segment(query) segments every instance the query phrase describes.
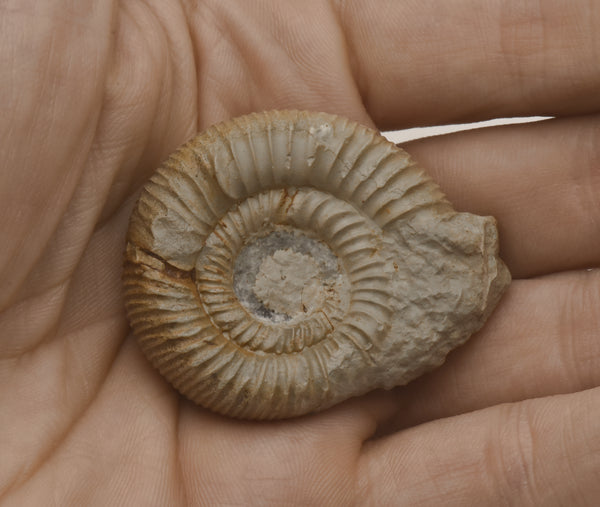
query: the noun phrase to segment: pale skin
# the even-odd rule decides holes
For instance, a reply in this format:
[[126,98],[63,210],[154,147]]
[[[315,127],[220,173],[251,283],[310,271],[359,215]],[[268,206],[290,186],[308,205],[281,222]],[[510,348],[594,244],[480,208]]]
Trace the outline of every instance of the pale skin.
[[[157,0],[106,1],[70,0],[4,0],[0,2],[0,153],[0,499],[9,505],[594,505],[600,496],[600,216],[600,8],[594,1],[493,0],[332,2]],[[439,369],[404,388],[368,394],[316,415],[275,423],[238,422],[217,416],[182,399],[148,364],[136,344],[124,316],[120,280],[126,223],[141,184],[172,150],[209,124],[251,111],[277,108],[313,109],[339,114],[380,129],[481,120],[491,117],[549,115],[557,118],[539,123],[488,129],[413,142],[405,147],[431,173],[458,209],[497,216],[503,256],[515,279],[489,323]]]

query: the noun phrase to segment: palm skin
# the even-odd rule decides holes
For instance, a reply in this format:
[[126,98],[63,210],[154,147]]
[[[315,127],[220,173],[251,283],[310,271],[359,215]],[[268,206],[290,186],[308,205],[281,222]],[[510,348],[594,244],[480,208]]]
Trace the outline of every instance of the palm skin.
[[[6,0],[0,3],[1,94],[0,136],[3,158],[0,180],[0,495],[6,505],[405,505],[593,505],[600,496],[600,280],[600,118],[599,10],[591,2],[451,1],[389,2],[138,0],[132,1]],[[489,129],[418,141],[406,148],[428,170],[459,209],[494,215],[499,219],[503,256],[516,279],[486,327],[450,357],[442,368],[403,388],[366,395],[319,414],[281,422],[261,423],[227,420],[182,400],[144,360],[126,324],[121,296],[121,266],[127,220],[140,185],[168,153],[208,124],[251,111],[276,108],[324,110],[382,129],[514,115],[544,114],[558,118],[536,124]]]

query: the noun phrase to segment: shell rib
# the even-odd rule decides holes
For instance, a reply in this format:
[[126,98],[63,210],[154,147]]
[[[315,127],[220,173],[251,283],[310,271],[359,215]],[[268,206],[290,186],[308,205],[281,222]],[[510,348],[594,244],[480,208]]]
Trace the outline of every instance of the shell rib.
[[510,282],[510,274],[498,256],[498,236],[494,218],[455,212],[435,183],[405,153],[376,132],[348,120],[327,114],[292,111],[274,111],[241,117],[209,128],[172,154],[147,183],[132,214],[128,234],[124,275],[126,309],[133,331],[150,362],[186,397],[216,412],[237,418],[268,419],[291,417],[323,409],[371,390],[404,384],[443,362],[447,354],[481,327]]

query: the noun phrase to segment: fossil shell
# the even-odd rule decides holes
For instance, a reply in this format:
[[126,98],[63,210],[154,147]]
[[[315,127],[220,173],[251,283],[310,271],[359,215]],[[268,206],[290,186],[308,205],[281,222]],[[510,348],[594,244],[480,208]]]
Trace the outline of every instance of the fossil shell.
[[172,154],[147,183],[132,214],[128,234],[124,275],[126,310],[133,330],[147,358],[180,392],[202,406],[233,417],[256,419],[285,418],[319,410],[370,390],[404,384],[441,363],[450,350],[463,343],[482,326],[510,281],[510,274],[498,256],[498,236],[494,218],[455,212],[435,183],[403,151],[372,130],[342,118],[321,113],[274,111],[241,117],[209,128]]

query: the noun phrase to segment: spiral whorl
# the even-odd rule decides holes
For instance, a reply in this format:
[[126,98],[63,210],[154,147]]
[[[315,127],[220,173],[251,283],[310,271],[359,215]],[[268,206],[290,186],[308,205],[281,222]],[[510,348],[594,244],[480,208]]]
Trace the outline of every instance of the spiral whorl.
[[400,385],[442,362],[449,350],[462,343],[484,323],[511,278],[499,257],[494,219],[455,212],[434,182],[405,153],[376,132],[345,119],[321,113],[274,111],[245,116],[211,127],[172,154],[145,185],[130,221],[124,276],[126,309],[133,330],[147,358],[184,395],[207,408],[234,417],[258,419],[284,418],[315,411],[376,388]]

